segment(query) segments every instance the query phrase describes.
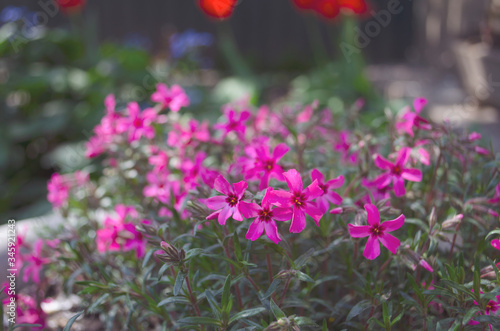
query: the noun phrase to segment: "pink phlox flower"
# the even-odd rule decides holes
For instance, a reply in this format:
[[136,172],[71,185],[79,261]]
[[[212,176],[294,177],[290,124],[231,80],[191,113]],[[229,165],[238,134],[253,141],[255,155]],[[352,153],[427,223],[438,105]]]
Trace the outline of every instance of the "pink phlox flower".
[[493,197],[493,198],[488,200],[488,203],[493,204],[498,204],[500,201],[500,183],[496,185],[495,189],[495,193]]
[[290,149],[285,143],[281,143],[276,146],[271,154],[269,150],[269,145],[267,143],[244,149],[251,160],[245,170],[245,179],[250,180],[248,179],[260,178],[259,190],[263,190],[268,187],[270,178],[274,178],[280,181],[284,181],[283,172],[283,168],[277,163]]
[[353,144],[350,140],[350,132],[344,130],[339,133],[339,139],[335,145],[334,146],[334,150],[341,153],[342,155],[342,161],[345,162],[349,162],[353,164],[357,162],[358,157],[358,153],[356,152],[351,152],[351,147]]
[[150,139],[154,138],[155,134],[155,130],[152,124],[155,123],[158,118],[156,111],[152,108],[148,108],[142,111],[141,110],[137,102],[130,102],[127,106],[127,117],[123,118],[119,123],[119,130],[122,132],[128,132],[128,142],[136,141],[143,137]]
[[[390,197],[390,186],[381,187],[374,181],[370,181],[364,178],[361,181],[361,185],[370,191],[371,195],[367,194],[360,199],[356,204],[361,207],[366,203],[373,204],[379,201],[391,198]],[[385,205],[389,205],[389,201],[387,201]],[[373,202],[371,197],[373,197]]]
[[470,140],[471,142],[476,140],[480,140],[482,136],[481,135],[481,134],[477,132],[473,132],[468,135],[469,142]]
[[[478,315],[490,315],[497,316],[497,312],[500,308],[500,295],[496,295],[495,300],[489,300],[485,307],[484,311],[480,311],[476,314]],[[479,325],[480,323],[471,319],[468,324],[471,325]],[[491,324],[489,324],[489,329],[492,331],[494,330]],[[477,301],[473,299],[473,301],[475,305],[479,305]],[[484,293],[481,289],[480,293],[482,294]],[[473,288],[471,291],[474,292]]]
[[376,258],[380,255],[380,248],[379,241],[390,251],[394,254],[396,254],[401,242],[395,237],[387,233],[397,230],[403,226],[405,218],[403,214],[393,220],[383,222],[382,224],[380,221],[380,215],[376,206],[371,204],[366,204],[364,207],[367,213],[367,221],[369,225],[357,225],[349,224],[348,226],[350,235],[354,238],[369,237],[365,248],[363,254],[365,258],[372,260]]
[[173,129],[169,132],[167,142],[168,145],[175,148],[179,148],[182,152],[188,146],[194,147],[198,146],[199,142],[206,142],[210,141],[210,133],[208,127],[208,122],[204,122],[200,124],[197,120],[192,119],[185,128],[176,122],[173,126]]
[[498,250],[500,250],[500,240],[498,239],[493,239],[491,242],[492,247],[493,247]]
[[244,140],[245,138],[246,127],[245,122],[249,119],[251,114],[249,111],[245,110],[239,113],[234,109],[230,106],[226,106],[223,112],[227,120],[227,123],[220,123],[213,125],[214,129],[222,131],[222,139],[224,139],[230,132],[234,132],[240,140]]
[[70,189],[71,187],[66,177],[61,175],[57,173],[54,173],[49,181],[47,185],[48,193],[47,200],[52,204],[54,208],[60,208],[68,201]]
[[[15,310],[16,318],[16,324],[38,324],[43,325],[40,327],[34,327],[29,330],[41,330],[45,329],[47,316],[41,307],[33,297],[23,294],[17,294],[13,296],[16,300],[16,306]],[[8,297],[1,302],[5,305],[10,304],[10,297]],[[44,302],[48,300],[43,300]]]
[[218,192],[224,194],[221,196],[216,196],[208,198],[205,202],[208,208],[216,211],[208,216],[207,219],[209,220],[217,218],[220,225],[225,225],[228,218],[232,216],[233,219],[237,221],[244,221],[240,211],[240,202],[242,201],[245,192],[248,185],[245,181],[241,181],[232,185],[222,176],[218,176],[214,183],[214,189]]
[[291,225],[289,231],[292,233],[300,233],[306,226],[306,214],[312,217],[318,227],[320,220],[324,214],[316,205],[313,200],[323,195],[324,191],[321,189],[317,180],[315,180],[305,189],[300,175],[297,170],[291,169],[283,174],[290,191],[291,192],[281,191],[273,191],[271,197],[271,203],[281,208],[289,208],[293,212]]
[[386,172],[374,179],[379,188],[383,188],[389,186],[392,181],[394,190],[396,197],[404,196],[406,192],[405,187],[404,180],[419,182],[422,180],[422,174],[419,169],[411,168],[405,168],[411,151],[410,148],[404,147],[398,153],[395,163],[391,162],[377,154],[375,158],[375,165]]
[[165,168],[162,172],[155,171],[147,172],[146,177],[148,185],[144,187],[143,192],[144,197],[151,197],[156,199],[163,203],[170,203],[171,186],[171,182],[169,179],[169,173]]
[[296,119],[296,123],[298,124],[302,123],[306,123],[310,121],[314,113],[314,111],[317,106],[317,101],[316,104],[307,105],[297,116]]
[[178,85],[172,85],[169,89],[166,84],[160,83],[156,87],[156,91],[152,94],[151,99],[154,102],[161,104],[162,109],[169,109],[174,112],[178,112],[182,107],[189,107],[190,101],[187,95],[182,88]]
[[23,277],[23,281],[26,282],[31,278],[36,284],[40,283],[40,273],[44,265],[49,263],[50,259],[42,256],[42,250],[44,243],[43,239],[38,239],[33,246],[33,250],[31,254],[27,255],[23,258],[24,262]]
[[90,179],[89,175],[88,173],[83,171],[78,170],[76,171],[75,171],[73,175],[76,182],[76,185],[80,187],[88,183]]
[[425,165],[428,166],[430,165],[430,154],[428,150],[427,150],[423,147],[421,147],[430,143],[430,141],[428,140],[424,139],[422,140],[417,140],[415,143],[414,147],[410,156],[413,162],[413,164],[416,164],[416,162],[420,162]]
[[403,114],[399,120],[396,124],[396,128],[399,133],[406,132],[413,137],[414,135],[414,129],[430,130],[432,128],[430,122],[419,115],[420,113],[427,103],[427,99],[419,98],[414,100],[413,107],[415,112],[411,111],[410,107],[405,107]]
[[184,188],[188,191],[196,187],[200,184],[200,180],[211,188],[213,188],[215,179],[220,175],[217,171],[203,166],[203,163],[207,156],[204,152],[198,152],[196,155],[194,160],[187,158],[183,159],[180,166],[180,170],[183,174],[183,178]]
[[330,203],[338,205],[341,205],[343,200],[341,196],[333,190],[342,187],[344,183],[344,177],[340,176],[325,182],[325,178],[323,174],[317,169],[313,169],[311,173],[311,179],[318,182],[318,186],[322,189],[323,193],[322,195],[316,198],[316,204],[319,209],[324,213],[329,209]]
[[149,156],[148,161],[148,163],[154,167],[153,172],[161,172],[167,169],[168,168],[169,160],[168,153],[167,155],[166,151],[161,150],[157,150],[153,155]]
[[257,240],[262,235],[264,231],[269,239],[278,244],[281,240],[275,221],[289,221],[292,217],[292,212],[290,208],[282,208],[276,207],[273,210],[270,197],[274,188],[268,187],[260,206],[255,203],[240,202],[240,209],[243,216],[248,219],[255,218],[255,219],[250,226],[246,235],[246,239],[253,241]]
[[487,149],[479,146],[474,146],[474,150],[477,154],[482,155],[489,155],[490,153],[491,152]]

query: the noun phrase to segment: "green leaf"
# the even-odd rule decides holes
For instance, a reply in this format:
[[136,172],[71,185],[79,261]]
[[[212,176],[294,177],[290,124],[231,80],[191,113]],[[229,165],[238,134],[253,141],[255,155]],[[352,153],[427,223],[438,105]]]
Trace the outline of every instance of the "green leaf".
[[179,272],[177,275],[174,286],[173,291],[174,296],[177,296],[182,288],[184,280],[187,275],[187,272],[185,271],[179,271]]
[[108,293],[106,293],[100,297],[95,301],[92,304],[88,309],[89,312],[91,312],[108,298],[111,295]]
[[163,300],[158,303],[157,306],[158,307],[169,304],[174,303],[176,303],[189,304],[190,302],[187,298],[183,297],[179,297],[173,296],[175,297],[170,297]]
[[314,326],[319,327],[311,318],[307,317],[298,317],[293,320],[300,326]]
[[237,313],[232,316],[229,321],[229,324],[231,324],[243,318],[246,318],[257,315],[266,310],[264,307],[260,307],[258,308],[254,308],[245,310]]
[[315,250],[316,249],[312,248],[305,253],[299,257],[294,261],[296,268],[299,269],[303,267],[311,257],[314,254]]
[[270,303],[270,307],[273,314],[276,318],[278,320],[282,318],[286,317],[286,315],[275,303],[271,298]]
[[181,324],[198,325],[207,325],[220,326],[223,324],[218,320],[213,318],[205,317],[186,317],[188,318],[183,318],[177,321],[177,322]]
[[473,307],[467,311],[467,312],[464,316],[462,321],[462,325],[464,326],[468,324],[469,322],[480,310],[478,306],[475,306]]
[[188,261],[193,258],[203,253],[203,249],[199,248],[194,248],[192,249],[191,249],[186,252],[186,256],[184,260],[187,261]]
[[391,327],[397,323],[401,320],[404,314],[404,312],[401,312],[390,324]]
[[279,279],[274,279],[273,281],[267,290],[263,295],[261,299],[265,299],[271,296],[277,289],[281,283],[281,280]]
[[221,302],[222,311],[229,313],[229,311],[227,310],[229,306],[230,297],[231,277],[231,275],[228,275],[225,282],[223,289],[222,295]]
[[315,282],[311,277],[304,273],[300,271],[296,271],[297,278],[302,281],[303,281],[311,283],[315,283]]
[[491,236],[494,235],[498,235],[496,234],[500,235],[500,229],[496,229],[498,230],[494,230],[490,232],[489,232],[485,239],[487,239]]
[[81,311],[69,319],[66,325],[63,330],[64,331],[70,331],[71,327],[78,317],[84,313],[84,311]]
[[157,248],[151,248],[146,254],[143,261],[142,268],[143,269],[145,269],[147,264],[149,261],[154,252],[155,252],[159,249]]
[[243,257],[240,243],[238,235],[236,231],[235,231],[233,236],[234,250],[235,256],[238,261],[242,261],[243,259]]
[[214,296],[210,290],[205,290],[205,295],[210,306],[213,314],[218,318],[216,319],[220,319],[221,316],[220,313],[222,310],[219,306],[219,305]]
[[350,310],[350,311],[346,318],[346,321],[349,321],[363,312],[363,311],[372,306],[372,303],[368,300],[363,300],[359,302]]
[[387,305],[387,302],[383,302],[382,305],[383,318],[384,324],[386,328],[387,329],[390,325],[390,318]]
[[11,328],[11,330],[18,329],[16,328],[31,327],[31,328],[38,327],[42,327],[42,325],[40,324],[34,324],[24,323],[22,324],[17,324]]

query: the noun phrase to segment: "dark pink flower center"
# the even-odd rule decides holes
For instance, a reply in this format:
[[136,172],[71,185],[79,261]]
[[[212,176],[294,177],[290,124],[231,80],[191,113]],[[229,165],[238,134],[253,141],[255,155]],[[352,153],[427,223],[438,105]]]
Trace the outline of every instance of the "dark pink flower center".
[[382,235],[383,233],[383,228],[379,225],[374,225],[370,230],[372,236],[378,237]]
[[327,193],[328,193],[328,185],[327,185],[323,183],[324,184],[319,184],[319,186],[323,191],[324,192],[323,195]]
[[498,303],[494,301],[489,301],[485,308],[485,312],[488,314],[492,312],[496,312],[497,311],[499,307],[498,308]]
[[133,126],[137,128],[142,126],[142,120],[138,118],[136,118],[135,120],[134,118],[133,125]]
[[239,201],[238,196],[235,194],[231,193],[231,195],[230,193],[226,199],[227,204],[228,203],[230,207],[233,207],[237,205]]
[[271,159],[268,159],[263,162],[262,161],[262,166],[265,171],[268,172],[272,171],[274,167],[275,163],[275,161]]
[[305,208],[307,200],[306,199],[305,195],[301,193],[296,193],[292,196],[291,201],[292,203],[295,207],[300,208]]
[[272,218],[273,214],[271,210],[268,209],[270,208],[263,208],[263,209],[259,211],[258,215],[260,220],[266,222],[270,222]]
[[168,96],[167,95],[164,99],[164,103],[168,105],[170,104],[173,99],[172,97]]
[[392,168],[392,172],[395,176],[396,175],[400,176],[402,173],[402,168],[398,165],[397,165]]

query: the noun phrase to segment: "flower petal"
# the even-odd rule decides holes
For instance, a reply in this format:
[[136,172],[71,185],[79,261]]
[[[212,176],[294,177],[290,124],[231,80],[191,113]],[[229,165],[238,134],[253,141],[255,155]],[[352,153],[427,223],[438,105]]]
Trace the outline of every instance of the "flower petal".
[[277,221],[287,221],[293,218],[293,209],[291,208],[281,208],[277,207],[272,210],[272,218]]
[[405,166],[409,158],[411,151],[411,149],[407,147],[404,147],[399,150],[396,160],[396,165],[398,165],[402,168]]
[[404,179],[401,177],[396,177],[393,182],[394,184],[394,191],[396,196],[399,197],[404,196],[406,192],[405,187]]
[[271,221],[272,222],[268,222],[264,223],[264,226],[267,237],[272,240],[275,244],[278,244],[281,240],[280,236],[279,235],[276,223]]
[[252,222],[250,226],[246,235],[246,239],[253,241],[257,240],[262,234],[264,230],[264,223],[257,219],[253,222]]
[[311,173],[311,178],[313,181],[316,180],[320,183],[324,183],[325,181],[324,175],[318,170],[317,169],[313,169]]
[[273,152],[273,158],[276,162],[277,161],[283,157],[290,149],[286,144],[282,143],[279,143],[275,148]]
[[214,189],[219,192],[227,196],[232,193],[233,193],[233,190],[231,186],[227,180],[221,175],[220,175],[215,179],[214,184]]
[[240,181],[240,182],[233,184],[234,190],[240,200],[242,198],[248,186],[248,183],[244,181]]
[[300,175],[297,170],[293,169],[291,169],[283,174],[284,177],[291,192],[302,192],[303,190],[303,183]]
[[214,210],[222,209],[223,208],[227,205],[226,198],[225,196],[213,196],[215,197],[211,197],[205,200],[205,203],[208,208]]
[[270,192],[268,200],[270,204],[272,204],[279,207],[287,207],[291,206],[291,200],[292,194],[289,192],[284,191],[280,190],[272,190],[274,191]]
[[372,204],[365,204],[364,207],[367,213],[367,221],[370,225],[374,226],[375,225],[379,225],[380,223],[380,215],[378,210],[376,206]]
[[342,204],[343,200],[341,196],[338,193],[331,191],[326,194],[325,195],[329,202],[339,205]]
[[422,180],[422,172],[418,169],[411,168],[407,169],[404,169],[402,172],[401,177],[409,181],[417,182],[421,182]]
[[343,186],[345,181],[344,176],[341,175],[336,178],[330,180],[325,184],[327,184],[329,188],[334,189],[341,188],[339,187]]
[[392,168],[394,165],[393,163],[381,156],[377,154],[374,160],[375,165],[380,168],[384,170],[388,170]]
[[220,211],[220,212],[218,216],[218,221],[220,225],[225,225],[225,224],[227,220],[231,215],[233,210],[232,209],[231,207],[227,206]]
[[358,225],[348,224],[349,234],[354,238],[358,238],[370,236],[371,232],[372,231],[370,231],[372,227],[368,225]]
[[396,254],[398,249],[400,245],[400,240],[395,237],[389,234],[385,233],[379,237],[380,242],[390,251],[394,254]]
[[378,238],[374,237],[375,236],[370,236],[366,244],[363,254],[364,257],[370,260],[372,260],[376,258],[380,255],[380,247],[379,243]]
[[293,210],[293,215],[291,224],[290,229],[289,228],[290,233],[299,233],[303,231],[306,226],[306,222],[305,213],[301,209],[295,208]]
[[243,202],[243,201],[238,204],[240,213],[247,219],[254,218],[258,216],[258,213],[261,209],[259,205],[255,203],[253,203]]
[[239,203],[238,206],[232,207],[232,215],[233,219],[241,222],[242,220],[243,222],[243,218],[239,210]]
[[391,232],[397,230],[403,226],[404,225],[405,217],[402,213],[400,216],[393,220],[383,222],[381,225],[381,228],[382,226],[384,232]]
[[322,217],[325,214],[319,208],[314,205],[314,203],[309,202],[308,204],[307,202],[305,209],[305,213],[312,217],[315,222],[317,226],[319,226],[319,222]]
[[314,180],[306,189],[306,196],[308,201],[310,201],[324,194],[324,191],[319,187],[319,183],[318,180]]

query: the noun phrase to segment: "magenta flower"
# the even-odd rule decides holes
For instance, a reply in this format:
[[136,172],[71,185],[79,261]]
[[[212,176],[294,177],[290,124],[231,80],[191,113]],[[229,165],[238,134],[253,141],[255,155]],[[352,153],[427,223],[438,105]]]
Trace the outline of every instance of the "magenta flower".
[[312,200],[313,200],[325,193],[320,187],[317,180],[314,180],[312,184],[305,189],[300,175],[297,170],[291,169],[283,174],[289,188],[290,192],[282,191],[273,191],[271,201],[271,203],[281,208],[290,208],[293,212],[291,225],[289,231],[292,233],[300,233],[306,226],[306,219],[305,214],[310,215],[319,227],[319,222],[324,213],[316,205]]
[[143,192],[144,197],[150,197],[155,198],[159,201],[166,204],[170,202],[171,190],[171,182],[168,177],[169,175],[167,169],[160,171],[152,171],[147,173],[146,177],[148,185],[144,187]]
[[189,99],[182,88],[178,85],[174,85],[169,89],[167,85],[162,83],[157,84],[157,90],[152,94],[151,99],[154,102],[161,104],[163,110],[169,108],[172,112],[177,112],[183,107],[188,107],[190,103]]
[[206,199],[206,204],[208,208],[216,211],[207,217],[208,220],[218,218],[219,225],[225,225],[227,219],[231,216],[238,221],[243,221],[243,218],[240,212],[240,203],[248,186],[247,182],[242,181],[235,183],[231,186],[227,180],[221,175],[216,178],[214,185],[214,189],[220,193],[221,193],[225,196],[216,196]]
[[195,147],[201,142],[208,142],[210,139],[210,133],[208,127],[208,122],[204,122],[200,124],[197,120],[190,120],[187,127],[185,128],[180,125],[176,123],[173,125],[173,129],[169,132],[168,137],[167,144],[172,147],[180,149],[181,155],[183,155],[186,147],[190,146]]
[[431,126],[429,122],[425,119],[420,116],[420,113],[427,103],[427,99],[419,98],[414,100],[413,107],[416,112],[412,112],[408,107],[400,119],[398,123],[396,123],[396,128],[399,133],[403,132],[407,132],[410,136],[414,137],[414,129],[430,130]]
[[[476,314],[478,315],[492,315],[496,316],[497,311],[500,309],[500,296],[497,295],[495,298],[497,300],[489,300],[485,307],[484,311],[480,311]],[[479,325],[480,323],[471,319],[468,324],[471,325]],[[488,324],[490,330],[492,331],[494,330],[491,324]],[[475,305],[478,305],[478,302],[474,300],[475,301],[473,301]],[[480,293],[483,294],[483,292],[481,289]],[[474,292],[474,289],[470,291]]]
[[498,250],[500,250],[500,241],[499,239],[495,239],[491,241],[491,243],[492,247],[493,247]]
[[277,207],[272,210],[271,200],[271,196],[273,192],[273,188],[269,187],[266,192],[260,206],[255,203],[240,202],[240,209],[243,216],[248,219],[255,218],[255,219],[250,226],[246,235],[246,239],[254,241],[260,237],[264,231],[269,239],[271,239],[274,243],[278,244],[281,240],[275,221],[289,221],[292,217],[292,211],[288,208],[281,208]]
[[480,133],[476,132],[473,132],[468,135],[469,142],[470,140],[471,142],[476,140],[480,140],[482,136]]
[[326,182],[323,174],[317,169],[313,169],[311,173],[311,178],[313,181],[317,180],[319,187],[323,190],[323,194],[316,199],[316,204],[319,209],[324,213],[329,209],[330,203],[341,205],[343,200],[341,196],[333,190],[341,187],[344,183],[344,176],[339,176]]
[[149,108],[142,111],[139,106],[136,102],[131,102],[127,105],[128,116],[120,121],[119,126],[120,132],[128,132],[128,141],[131,142],[139,140],[143,136],[149,139],[153,139],[155,135],[155,131],[152,125],[157,119],[158,116],[156,112],[153,108]]
[[369,237],[365,248],[363,254],[365,258],[372,260],[376,258],[380,255],[380,248],[379,241],[390,251],[395,255],[400,245],[400,241],[395,237],[387,233],[399,229],[404,223],[405,217],[403,214],[393,220],[380,223],[380,215],[378,210],[375,205],[367,204],[364,207],[367,213],[367,221],[369,225],[358,225],[348,224],[350,235],[354,238]]
[[250,112],[245,110],[238,114],[233,108],[227,108],[223,111],[227,119],[227,123],[219,123],[214,125],[214,129],[223,131],[223,139],[231,132],[235,132],[240,140],[244,140],[245,130],[246,132],[246,127],[244,123],[248,120],[250,116]]
[[245,179],[260,178],[259,190],[263,190],[268,187],[270,178],[274,178],[280,181],[284,181],[283,168],[276,163],[289,151],[289,147],[283,143],[278,144],[274,149],[272,155],[269,151],[269,146],[267,142],[256,147],[248,148],[246,150],[247,154],[251,158],[250,162],[251,166],[247,167],[245,174]]
[[495,188],[495,193],[493,198],[488,200],[488,203],[492,204],[496,204],[500,202],[500,182]]
[[420,182],[422,179],[422,174],[419,169],[409,168],[405,168],[410,154],[410,148],[405,147],[400,150],[397,156],[395,164],[377,154],[375,158],[375,162],[376,166],[384,170],[387,170],[387,172],[377,177],[374,181],[378,186],[378,188],[383,188],[389,186],[392,181],[394,190],[396,197],[404,196],[406,192],[404,182],[405,179],[409,181]]
[[40,283],[40,273],[44,265],[50,262],[50,259],[42,257],[42,249],[44,243],[42,239],[39,239],[35,242],[33,250],[30,255],[25,256],[24,260],[25,266],[23,272],[23,281],[26,282],[31,278],[36,284]]
[[51,178],[47,185],[48,193],[47,200],[52,204],[54,208],[59,208],[66,203],[69,197],[70,186],[66,178],[58,173],[54,173]]
[[339,137],[339,142],[336,143],[334,147],[335,151],[342,153],[342,161],[345,162],[355,163],[357,162],[358,154],[357,152],[351,153],[350,151],[352,144],[349,137],[351,132],[347,131],[341,131]]

